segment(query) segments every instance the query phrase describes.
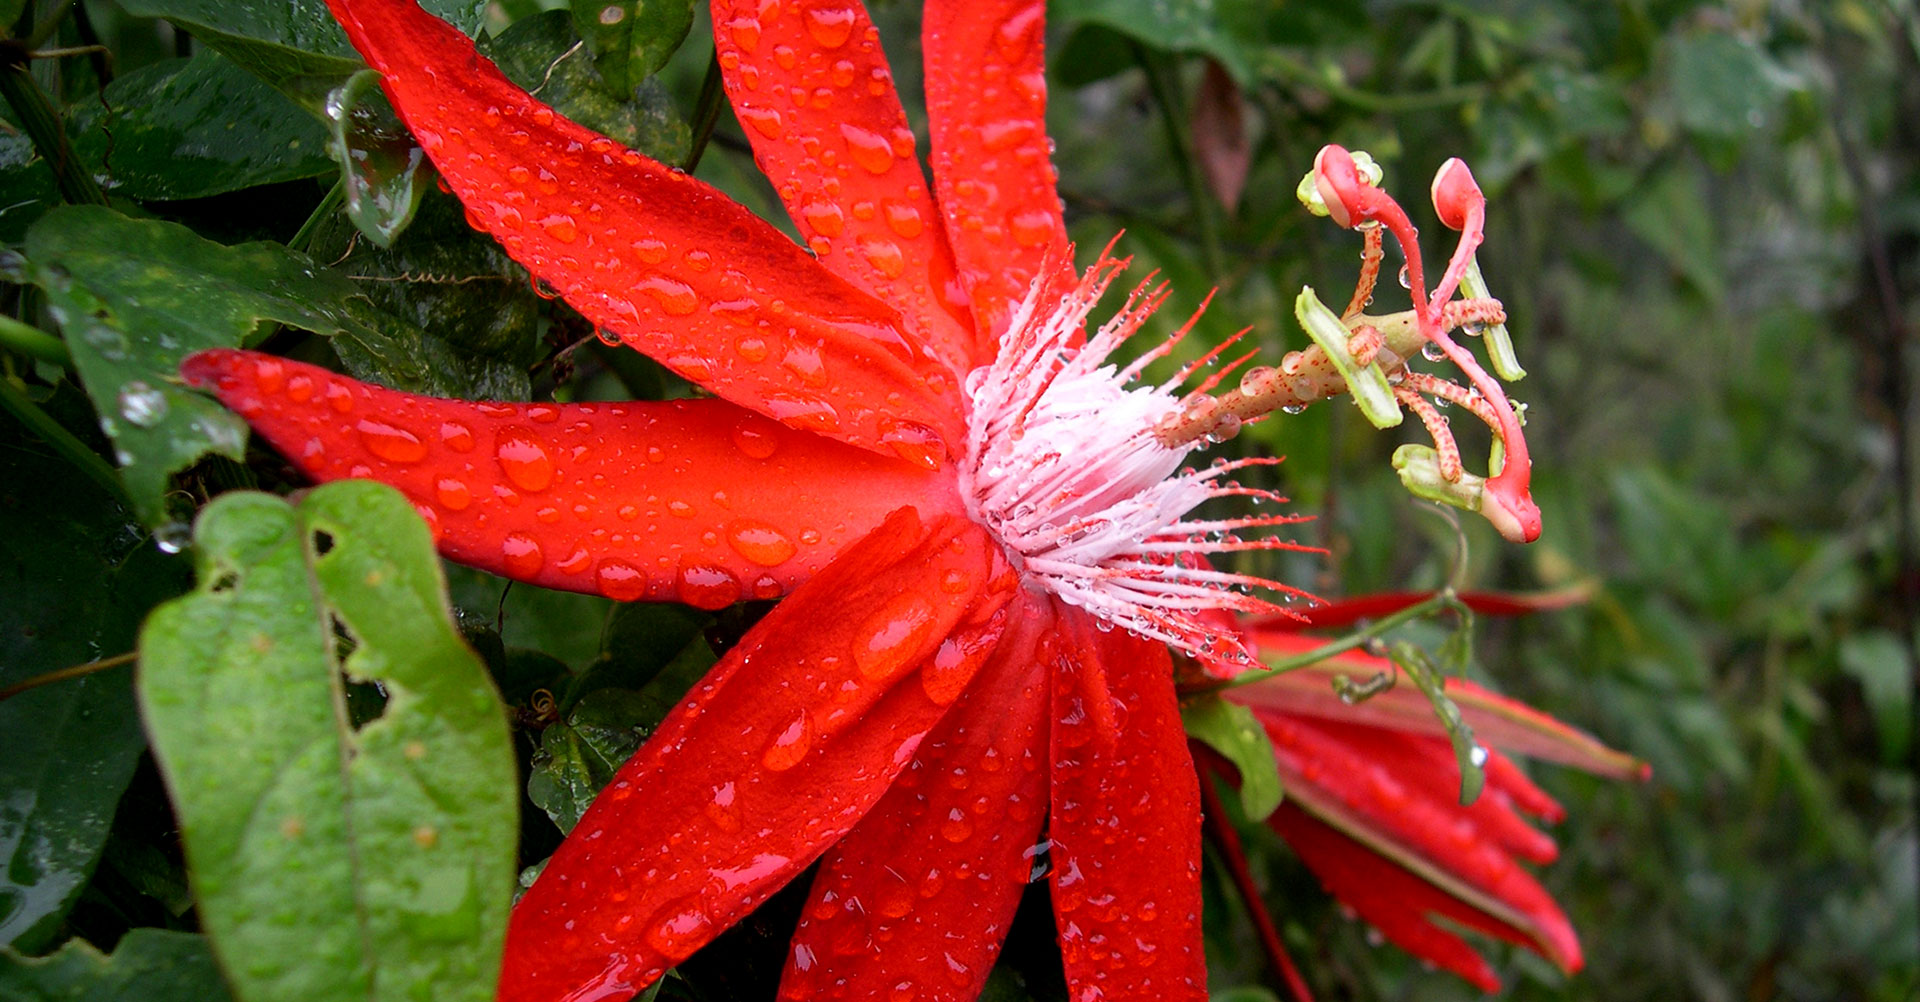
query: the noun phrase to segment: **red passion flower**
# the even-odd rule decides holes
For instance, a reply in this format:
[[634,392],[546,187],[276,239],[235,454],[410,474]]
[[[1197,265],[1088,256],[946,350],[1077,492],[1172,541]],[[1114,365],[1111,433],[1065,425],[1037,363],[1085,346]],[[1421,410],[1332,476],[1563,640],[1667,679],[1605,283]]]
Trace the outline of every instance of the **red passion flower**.
[[[1647,779],[1648,766],[1533,708],[1460,678],[1445,683],[1484,752],[1485,789],[1471,805],[1458,803],[1459,770],[1455,755],[1424,694],[1404,684],[1355,704],[1341,700],[1330,683],[1334,676],[1365,678],[1396,669],[1383,657],[1354,651],[1228,691],[1226,697],[1249,707],[1271,740],[1287,800],[1266,819],[1335,898],[1389,941],[1489,993],[1501,986],[1490,965],[1456,931],[1465,928],[1525,946],[1571,974],[1583,965],[1580,945],[1564,912],[1522,863],[1546,864],[1557,856],[1555,841],[1523,820],[1522,814],[1553,824],[1564,819],[1565,809],[1528,779],[1504,752],[1565,764],[1616,779]],[[1246,627],[1248,645],[1273,658],[1300,655],[1324,642],[1300,632],[1303,626],[1330,627],[1402,608],[1426,596],[1378,594],[1317,607],[1301,619],[1265,619]],[[1466,595],[1462,599],[1480,613],[1517,614],[1543,607],[1538,596]],[[1574,595],[1548,596],[1545,606],[1561,605]]]
[[[1251,459],[1190,469],[1188,455],[1261,415],[1342,390],[1326,357],[1300,352],[1213,398],[1221,374],[1179,391],[1198,363],[1163,383],[1136,381],[1179,337],[1124,363],[1108,361],[1165,296],[1143,284],[1113,319],[1089,333],[1087,317],[1123,263],[1104,255],[1083,276],[1073,271],[1044,127],[1043,2],[933,0],[924,13],[931,190],[872,24],[859,4],[714,0],[715,42],[727,92],[765,171],[804,238],[804,248],[707,185],[570,122],[508,81],[459,33],[406,0],[328,0],[402,117],[477,225],[593,323],[714,394],[708,399],[614,404],[476,403],[412,397],[260,354],[215,350],[184,366],[316,480],[369,476],[412,498],[449,558],[547,587],[718,608],[743,599],[785,597],[688,695],[602,793],[513,912],[499,997],[514,1002],[626,998],[819,861],[781,986],[782,998],[973,999],[982,989],[1045,833],[1060,946],[1074,998],[1204,999],[1198,788],[1175,701],[1173,650],[1220,675],[1256,663],[1220,613],[1273,614],[1285,586],[1212,567],[1208,555],[1292,545],[1240,533],[1293,521],[1278,515],[1217,519],[1193,514],[1200,503],[1231,494],[1277,500],[1228,479]],[[1508,435],[1504,480],[1460,474],[1457,451],[1439,475],[1475,508],[1488,498],[1509,536],[1538,534],[1516,424],[1502,394],[1469,399]],[[1358,326],[1340,361],[1401,358],[1485,313],[1452,303],[1460,267],[1398,327]],[[1343,150],[1328,148],[1319,185],[1342,226],[1399,225]],[[1442,192],[1443,221],[1478,232],[1477,197],[1461,167]]]

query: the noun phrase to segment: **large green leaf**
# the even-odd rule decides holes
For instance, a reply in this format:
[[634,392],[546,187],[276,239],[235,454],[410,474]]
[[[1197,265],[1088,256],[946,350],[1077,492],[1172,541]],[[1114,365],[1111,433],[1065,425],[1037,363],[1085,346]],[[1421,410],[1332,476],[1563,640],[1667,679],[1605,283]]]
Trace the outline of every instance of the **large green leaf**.
[[[50,456],[38,442],[20,437],[11,422],[0,425],[0,565],[0,686],[132,650],[138,623],[153,603],[187,588],[184,563],[149,546],[124,510],[70,465]],[[0,703],[0,822],[0,942],[31,953],[46,948],[98,862],[120,797],[145,746],[132,694],[132,670],[125,666],[34,688]],[[86,411],[76,392],[70,401],[50,401],[49,409]]]
[[692,0],[571,0],[572,21],[606,80],[615,92],[628,92],[644,78],[658,70],[682,43],[692,25],[695,6]]
[[1267,21],[1274,10],[1262,0],[1198,0],[1173,4],[1159,0],[1058,0],[1053,6],[1053,16],[1061,23],[1098,24],[1155,49],[1205,54],[1218,61],[1239,84],[1248,85],[1254,78],[1251,53],[1265,36]]
[[74,940],[47,957],[27,958],[0,949],[0,998],[12,1002],[224,1002],[230,995],[204,937],[195,934],[140,927],[124,935],[110,956],[82,940]]
[[[138,16],[165,18],[275,87],[293,92],[316,96],[361,67],[361,61],[328,11],[324,0],[122,0],[121,7]],[[424,8],[450,21],[470,35],[478,32],[486,5],[485,0],[425,0]]]
[[73,121],[76,154],[86,163],[98,165],[110,192],[138,199],[188,199],[205,197],[263,184],[324,175],[332,167],[325,148],[325,132],[311,115],[225,58],[207,51],[191,59],[172,60],[142,68],[111,82],[100,99],[75,105]]
[[[429,532],[405,499],[385,485],[346,480],[315,489],[297,509],[276,497],[246,492],[224,495],[205,508],[195,528],[200,584],[196,593],[156,609],[142,633],[139,697],[158,760],[176,805],[201,920],[243,1000],[492,999],[516,862],[515,771],[503,709],[478,659],[453,629]],[[376,718],[358,723],[346,711],[350,683],[376,683],[386,699]]]
[[29,232],[26,247],[31,279],[45,291],[51,311],[64,330],[77,367],[115,447],[127,488],[150,525],[167,520],[162,500],[168,476],[210,452],[242,459],[247,426],[211,399],[189,391],[175,377],[180,360],[196,350],[240,345],[280,323],[332,336],[336,350],[356,376],[408,390],[448,396],[481,395],[497,381],[500,364],[474,361],[373,307],[349,279],[277,244],[261,242],[228,247],[205,240],[183,227],[166,222],[130,219],[100,207],[68,207],[49,213]]
[[482,47],[511,80],[538,95],[564,116],[666,163],[679,163],[685,160],[690,143],[690,128],[677,115],[669,94],[653,79],[636,80],[634,86],[614,86],[594,61],[585,57],[580,37],[566,11],[548,11],[516,22],[497,39]]
[[530,799],[545,811],[563,833],[571,830],[597,794],[639,746],[666,708],[651,697],[629,689],[597,689],[581,699],[562,722],[549,726],[541,733],[539,750],[534,755],[527,793]]

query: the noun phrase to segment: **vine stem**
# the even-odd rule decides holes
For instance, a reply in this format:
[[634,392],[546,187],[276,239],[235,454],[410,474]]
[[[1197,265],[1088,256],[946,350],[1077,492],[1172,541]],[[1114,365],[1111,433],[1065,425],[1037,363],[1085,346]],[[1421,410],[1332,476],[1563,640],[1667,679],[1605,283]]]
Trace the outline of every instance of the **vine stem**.
[[1420,602],[1377,620],[1370,625],[1300,654],[1266,663],[1267,671],[1248,671],[1234,678],[1183,688],[1183,696],[1229,689],[1260,682],[1275,674],[1306,667],[1362,646],[1403,624],[1456,604],[1458,600],[1455,588],[1449,585]]
[[1249,869],[1241,840],[1226,814],[1224,806],[1213,782],[1215,769],[1202,767],[1199,777],[1203,806],[1204,830],[1225,860],[1232,878],[1255,925],[1269,959],[1296,1002],[1313,1002],[1312,996],[1283,942]]
[[0,408],[11,413],[30,430],[109,493],[118,502],[130,509],[134,506],[114,469],[91,448],[69,432],[37,405],[9,379],[0,376]]
[[60,339],[10,316],[0,313],[0,347],[16,351],[38,360],[70,369],[74,366],[70,351]]
[[717,51],[709,61],[696,104],[689,153],[682,169],[690,175],[697,167],[712,138],[724,100],[723,82]]
[[61,669],[25,679],[0,689],[0,701],[4,701],[29,690],[57,682],[81,677],[134,662],[138,659],[138,652],[134,651]]

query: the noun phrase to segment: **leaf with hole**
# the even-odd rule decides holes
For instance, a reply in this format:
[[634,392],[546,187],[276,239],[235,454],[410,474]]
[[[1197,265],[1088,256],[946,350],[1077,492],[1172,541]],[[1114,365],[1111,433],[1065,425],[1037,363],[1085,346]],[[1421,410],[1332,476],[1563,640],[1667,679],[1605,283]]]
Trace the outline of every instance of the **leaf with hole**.
[[[481,664],[453,627],[429,531],[402,495],[380,484],[345,480],[314,489],[297,508],[273,496],[244,492],[222,495],[204,509],[194,529],[200,584],[195,593],[157,609],[142,632],[139,697],[158,761],[176,807],[201,920],[242,1002],[289,997],[316,1002],[374,999],[491,1000],[514,878],[516,818],[515,769],[503,708]],[[371,720],[349,715],[349,690],[384,698]]]

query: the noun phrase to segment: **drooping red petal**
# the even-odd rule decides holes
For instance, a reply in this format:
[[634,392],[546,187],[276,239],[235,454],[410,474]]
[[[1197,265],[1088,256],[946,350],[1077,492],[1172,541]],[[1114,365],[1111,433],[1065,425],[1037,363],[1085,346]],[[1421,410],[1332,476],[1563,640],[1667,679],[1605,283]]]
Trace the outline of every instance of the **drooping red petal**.
[[1291,803],[1284,803],[1267,821],[1319,878],[1326,889],[1403,950],[1454,973],[1486,992],[1497,992],[1501,984],[1488,963],[1461,937],[1431,920],[1433,915],[1443,916],[1461,924],[1517,943],[1529,942],[1521,931],[1471,908],[1311,816]]
[[954,633],[991,632],[1014,585],[992,542],[968,520],[943,517],[923,521],[910,507],[897,512],[771,612],[688,696],[602,792],[511,915],[500,995],[501,1002],[551,1002],[625,998],[736,921],[847,833],[877,801],[966,684],[973,665],[944,666],[936,651]]
[[1173,692],[1171,659],[1164,645],[1120,632],[1098,632],[1087,614],[1064,607],[1046,653],[1053,667],[1052,774],[1049,837],[1052,842],[1052,896],[1069,989],[1075,1002],[1103,999],[1206,999],[1206,973],[1200,923],[1200,818],[1198,785]]
[[[1253,707],[1364,724],[1412,733],[1445,734],[1425,695],[1412,685],[1400,684],[1353,705],[1341,700],[1330,684],[1333,676],[1346,675],[1357,680],[1396,670],[1388,659],[1358,651],[1348,651],[1314,664],[1284,672],[1228,691],[1227,698]],[[1508,752],[1559,763],[1614,778],[1644,780],[1651,774],[1648,765],[1545,713],[1466,680],[1449,678],[1445,687],[1479,737],[1488,744]],[[1261,627],[1245,634],[1259,655],[1293,656],[1311,651],[1326,641],[1273,627]]]
[[1449,744],[1441,739],[1255,710],[1272,741],[1288,802],[1378,854],[1413,872],[1450,897],[1520,933],[1520,941],[1569,971],[1580,966],[1578,941],[1564,914],[1536,879],[1513,858],[1516,853],[1542,861],[1553,858],[1553,843],[1511,813],[1506,793],[1499,789],[1464,808],[1456,800],[1458,777]]
[[1012,309],[1047,262],[1072,270],[1045,122],[1044,0],[929,0],[924,11],[923,40],[933,176],[948,235],[984,344],[981,357],[989,357]]
[[1038,639],[1053,625],[1046,602],[1023,594],[997,647],[952,637],[939,655],[957,664],[968,658],[986,659],[969,688],[927,740],[884,799],[824,859],[794,941],[780,993],[783,999],[911,999],[915,1002],[973,1002],[980,994],[1026,884],[1047,800],[1047,672],[1037,656]]
[[950,359],[961,375],[973,368],[972,319],[935,206],[920,168],[915,144],[875,28],[862,5],[772,5],[753,0],[714,0],[712,10],[718,59],[733,107],[754,147],[756,163],[767,174],[810,249],[824,266],[900,310],[913,336]]
[[929,438],[959,442],[959,389],[944,366],[904,339],[898,312],[825,269],[772,227],[716,190],[565,119],[511,83],[457,31],[408,0],[328,0],[355,46],[383,76],[383,89],[466,208],[472,221],[595,324],[719,395],[791,425],[880,451],[903,439],[914,454],[942,459],[946,449]]
[[189,382],[211,389],[314,480],[370,477],[406,493],[433,528],[440,549],[450,558],[521,581],[626,600],[649,598],[717,608],[745,598],[776,598],[816,572],[900,505],[913,504],[929,515],[959,508],[950,470],[936,472],[788,428],[719,399],[572,405],[480,403],[417,396],[361,383],[320,368],[251,352],[216,350],[193,355],[181,368]]

